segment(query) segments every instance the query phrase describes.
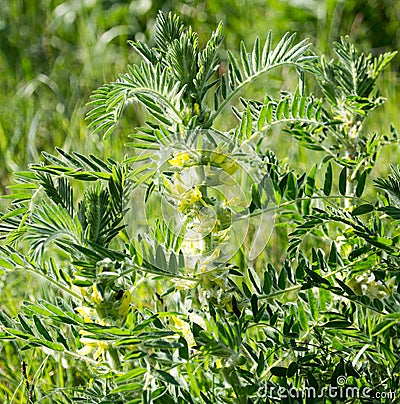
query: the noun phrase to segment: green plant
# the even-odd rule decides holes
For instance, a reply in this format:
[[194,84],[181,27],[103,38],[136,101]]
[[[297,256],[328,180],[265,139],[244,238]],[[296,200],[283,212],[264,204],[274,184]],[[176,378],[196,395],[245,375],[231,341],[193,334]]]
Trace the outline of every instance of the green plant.
[[[335,44],[337,59],[316,58],[307,39],[296,43],[294,35],[287,34],[274,46],[270,32],[263,42],[257,38],[249,52],[242,42],[239,60],[228,50],[228,62],[221,67],[222,25],[218,26],[202,50],[196,32],[184,26],[176,15],[158,13],[154,46],[130,42],[144,60],[94,92],[88,117],[92,129],[109,137],[132,102],[145,108],[149,120],[129,137],[132,154],[121,161],[57,149],[58,155],[43,153],[44,162],[31,165],[29,171],[17,173],[11,208],[1,218],[2,243],[0,265],[4,271],[23,271],[37,274],[56,289],[56,294],[23,303],[14,317],[6,310],[0,311],[0,337],[9,350],[44,352],[56,360],[59,356],[84,361],[83,380],[74,385],[47,390],[37,378],[32,384],[24,364],[22,373],[29,400],[58,402],[123,403],[259,403],[279,401],[287,391],[332,387],[369,388],[370,400],[385,392],[399,393],[399,346],[398,233],[400,174],[395,167],[388,179],[378,179],[376,185],[385,192],[378,196],[364,196],[369,176],[383,145],[397,142],[397,132],[393,127],[389,136],[364,132],[365,117],[385,101],[375,92],[376,79],[396,54],[388,53],[375,58],[359,54],[347,38]],[[292,68],[298,76],[298,88],[283,91],[277,99],[268,94],[262,101],[238,97],[244,88],[277,68]],[[287,133],[315,154],[315,162],[308,171],[280,160],[265,144],[273,127]],[[308,92],[307,77],[314,76],[322,94],[320,100]],[[235,128],[228,128],[227,106],[234,103]],[[307,402],[332,402],[326,389],[324,398],[309,398]],[[355,397],[342,392],[341,401],[356,402]],[[283,237],[275,246],[267,242],[272,232],[272,239]],[[286,402],[304,402],[301,398],[287,397]],[[10,400],[9,385],[1,393]]]

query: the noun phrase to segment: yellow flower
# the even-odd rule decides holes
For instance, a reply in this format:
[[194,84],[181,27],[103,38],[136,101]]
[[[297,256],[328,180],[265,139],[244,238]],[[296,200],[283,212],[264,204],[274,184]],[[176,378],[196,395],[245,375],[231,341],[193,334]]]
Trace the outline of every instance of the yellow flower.
[[196,115],[199,116],[200,116],[201,113],[199,104],[197,103],[195,103],[193,107],[193,109]]
[[131,294],[130,290],[126,290],[123,294],[121,299],[119,301],[119,305],[118,312],[122,317],[126,317],[128,313],[130,307],[131,299]]
[[108,325],[114,325],[118,324],[121,325],[125,322],[130,308],[131,298],[131,294],[130,290],[121,290],[118,291],[111,294],[104,300],[99,304],[95,306],[97,317],[103,322]]
[[181,183],[179,174],[175,173],[173,176],[173,182],[169,179],[164,178],[163,182],[165,187],[169,192],[170,194],[174,196],[178,195],[182,195],[186,190],[182,183]]
[[174,157],[172,159],[168,160],[169,164],[176,167],[184,167],[185,165],[191,158],[188,152],[177,152],[179,153],[174,153]]
[[197,185],[195,185],[189,190],[185,192],[180,200],[179,199],[178,206],[178,211],[183,212],[194,204],[199,201],[204,205],[206,204],[202,201],[202,195]]
[[211,165],[215,166],[220,167],[227,173],[229,174],[233,174],[239,167],[235,159],[232,158],[227,151],[223,149],[220,145],[218,145],[215,151],[212,151],[209,156]]
[[76,312],[78,312],[83,318],[86,323],[89,323],[94,321],[92,320],[96,314],[95,310],[91,308],[84,306],[80,306],[75,308]]
[[205,248],[205,244],[203,239],[201,238],[194,238],[191,232],[190,232],[188,237],[186,237],[183,241],[181,245],[181,249],[185,256],[195,256],[203,253]]
[[95,283],[93,286],[93,291],[91,297],[91,301],[95,304],[100,304],[103,300],[103,299],[97,288],[97,286]]
[[357,276],[346,283],[353,289],[356,294],[362,295],[366,295],[373,299],[376,298],[381,299],[391,294],[391,290],[393,287],[395,277],[388,281],[384,286],[380,280],[376,281],[373,273],[367,272]]
[[198,187],[196,186],[194,186],[189,192],[189,203],[193,204],[201,200],[202,196],[202,195]]
[[207,328],[206,323],[203,317],[193,312],[189,314],[189,318],[191,322],[195,323],[204,329],[206,329]]
[[219,166],[223,164],[227,159],[227,156],[218,152],[211,152],[210,157],[210,163],[214,165]]
[[93,359],[97,360],[100,356],[102,356],[104,360],[104,356],[108,348],[108,343],[103,341],[85,337],[80,337],[80,341],[84,346],[80,349],[77,351],[79,355],[87,356],[93,353]]
[[196,345],[192,331],[191,331],[189,323],[185,321],[178,317],[173,316],[172,318],[178,331],[180,331],[187,342],[189,348],[190,348]]
[[221,165],[221,166],[225,172],[229,174],[233,174],[239,167],[235,159],[230,159],[229,160]]

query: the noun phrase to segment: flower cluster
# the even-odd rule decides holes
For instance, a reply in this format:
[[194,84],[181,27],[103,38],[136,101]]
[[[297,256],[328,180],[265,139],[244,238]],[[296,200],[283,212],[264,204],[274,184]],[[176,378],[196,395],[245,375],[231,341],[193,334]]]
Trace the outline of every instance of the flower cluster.
[[[80,314],[84,321],[88,323],[95,323],[104,326],[122,326],[125,322],[131,307],[131,290],[124,290],[120,282],[120,273],[114,262],[109,259],[98,262],[96,270],[97,274],[97,281],[90,287],[80,289],[83,302],[81,306],[75,308],[75,311]],[[82,329],[80,341],[83,345],[78,354],[85,355],[93,354],[93,358],[97,359],[107,351],[108,347],[107,342],[88,337],[88,333]]]

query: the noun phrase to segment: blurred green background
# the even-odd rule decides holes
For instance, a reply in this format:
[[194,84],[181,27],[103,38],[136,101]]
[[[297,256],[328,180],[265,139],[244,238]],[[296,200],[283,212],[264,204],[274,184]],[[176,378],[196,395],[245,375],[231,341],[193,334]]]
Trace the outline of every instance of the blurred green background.
[[[99,137],[89,134],[84,118],[91,91],[105,82],[114,80],[127,63],[134,63],[138,58],[127,44],[128,39],[150,39],[157,10],[173,10],[180,14],[187,24],[191,24],[204,42],[220,19],[225,23],[225,48],[238,49],[241,39],[249,45],[257,35],[264,36],[270,28],[276,39],[287,31],[297,31],[300,38],[309,37],[314,44],[316,52],[330,54],[332,41],[347,33],[360,49],[374,54],[398,49],[400,44],[400,2],[396,0],[286,0],[260,0],[168,1],[139,0],[127,1],[97,0],[43,0],[36,2],[25,0],[0,0],[0,73],[1,77],[0,112],[0,194],[5,194],[13,171],[24,169],[28,163],[39,160],[41,150],[53,151],[55,146],[100,155],[115,155],[117,150],[123,150],[123,139],[118,133],[104,144]],[[370,129],[386,131],[390,122],[399,127],[397,108],[399,97],[399,84],[398,77],[400,62],[398,56],[380,84],[381,93],[390,100],[375,116]],[[130,112],[125,123],[133,128],[141,119],[140,112]],[[279,83],[274,85],[272,76],[270,86],[281,86],[280,74],[276,77]]]
[[[257,35],[264,37],[270,28],[276,40],[287,31],[297,31],[300,39],[307,37],[314,43],[314,52],[331,56],[332,42],[347,33],[362,51],[375,54],[400,49],[400,1],[396,0],[265,0],[161,1],[143,0],[123,1],[101,0],[0,0],[0,195],[6,193],[14,170],[24,170],[29,163],[38,161],[42,150],[53,152],[55,147],[103,156],[121,157],[125,150],[123,146],[127,133],[144,120],[143,110],[130,111],[119,130],[104,143],[99,136],[90,134],[84,118],[90,93],[105,82],[115,80],[128,63],[134,63],[139,59],[127,44],[127,40],[144,39],[152,41],[152,32],[157,10],[174,10],[199,33],[200,41],[205,42],[219,21],[224,21],[225,48],[237,50],[242,39],[249,47]],[[372,114],[373,118],[368,124],[368,130],[388,133],[391,121],[399,130],[400,87],[399,83],[400,55],[384,74],[379,83],[379,90],[388,100],[384,106]],[[9,313],[16,314],[21,300],[31,298],[31,294],[37,292],[43,297],[50,292],[46,286],[24,274],[20,273],[2,277],[0,287],[4,292],[0,304],[7,306]],[[291,138],[275,134],[269,140],[276,153],[304,167],[313,163],[308,150],[301,149]],[[11,344],[3,346],[0,354],[0,379],[8,380],[12,390],[18,387],[20,370],[16,348]],[[79,384],[80,370],[64,367],[60,362],[45,364],[51,369],[59,366],[59,371],[51,373],[44,365],[42,370],[46,377],[42,382],[61,387],[70,385],[69,379]],[[276,91],[284,85],[294,87],[289,74],[281,71],[269,76],[254,88],[249,88],[246,93]],[[397,146],[382,151],[381,159],[385,164],[377,164],[377,173],[387,172],[389,162],[398,163]],[[37,362],[41,364],[41,353],[35,353]],[[2,360],[12,356],[13,361]]]

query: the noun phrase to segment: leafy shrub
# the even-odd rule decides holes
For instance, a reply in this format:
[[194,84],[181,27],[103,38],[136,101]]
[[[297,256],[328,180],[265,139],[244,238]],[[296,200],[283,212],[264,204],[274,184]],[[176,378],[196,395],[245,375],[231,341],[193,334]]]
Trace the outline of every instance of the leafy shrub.
[[[131,103],[145,108],[149,120],[128,137],[131,154],[121,161],[57,149],[57,155],[43,153],[44,161],[30,166],[29,171],[16,173],[11,209],[1,217],[2,243],[0,265],[3,271],[31,272],[46,280],[56,292],[24,303],[15,317],[5,309],[0,312],[1,339],[17,348],[21,355],[30,350],[73,362],[80,360],[80,375],[66,389],[42,387],[39,379],[31,380],[24,359],[21,373],[29,400],[60,402],[121,403],[261,403],[278,401],[284,392],[336,387],[367,388],[371,394],[399,392],[399,338],[398,237],[396,224],[400,217],[400,172],[395,166],[388,178],[375,180],[382,194],[365,196],[371,170],[383,145],[397,142],[397,131],[392,127],[389,135],[365,133],[364,119],[385,101],[375,90],[375,81],[396,54],[389,53],[375,57],[359,54],[346,37],[334,45],[337,59],[316,58],[307,40],[295,42],[295,35],[285,34],[275,45],[270,32],[264,41],[257,38],[249,51],[242,42],[238,59],[229,51],[226,64],[221,62],[222,25],[218,26],[203,49],[194,30],[185,27],[176,15],[158,13],[153,48],[141,41],[130,43],[144,60],[94,92],[88,117],[92,130],[110,136]],[[297,89],[283,91],[277,99],[268,94],[261,100],[240,98],[232,109],[237,122],[227,130],[232,120],[227,109],[247,86],[277,68],[291,68],[298,76]],[[266,143],[273,128],[286,133],[306,148],[314,163],[306,172],[289,161],[283,163]],[[320,99],[308,92],[309,75],[319,84]],[[1,393],[9,400],[9,386]],[[286,402],[299,402],[298,398],[288,398]],[[355,397],[340,397],[356,403]]]

